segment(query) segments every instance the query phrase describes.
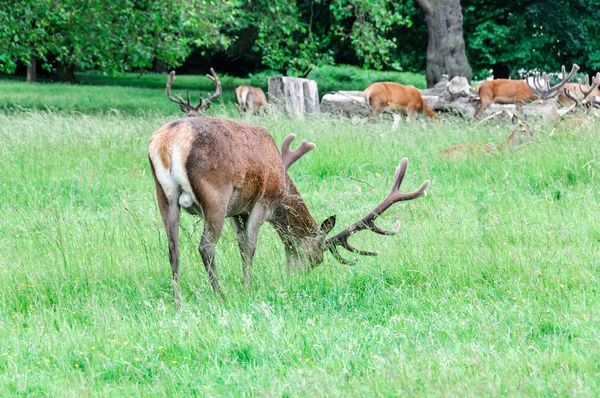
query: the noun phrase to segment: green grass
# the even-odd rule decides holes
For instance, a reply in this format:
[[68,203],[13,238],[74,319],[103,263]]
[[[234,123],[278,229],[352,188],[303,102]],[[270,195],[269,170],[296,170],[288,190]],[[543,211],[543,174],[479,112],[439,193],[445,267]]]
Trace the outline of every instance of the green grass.
[[[138,115],[144,115],[149,112],[165,114],[173,114],[178,110],[178,106],[168,101],[165,94],[167,74],[147,73],[143,75],[132,73],[113,76],[94,73],[77,73],[78,85],[50,83],[42,79],[39,83],[33,85],[25,83],[22,79],[11,77],[0,79],[0,109],[11,111],[22,109],[29,109],[61,111],[70,111],[86,113],[124,113]],[[386,72],[365,70],[355,67],[342,65],[318,68],[307,77],[317,80],[321,97],[329,91],[346,90],[362,90],[377,81],[394,81],[405,84],[411,84],[425,89],[425,76],[407,72]],[[228,114],[234,115],[235,91],[236,86],[251,84],[262,88],[267,91],[268,77],[280,75],[273,71],[267,71],[245,78],[239,78],[226,75],[219,75],[223,89],[223,96],[214,102],[217,104],[226,104]],[[180,94],[185,98],[185,91],[189,90],[194,104],[198,103],[198,95],[207,96],[215,91],[214,84],[203,75],[177,75],[172,88],[173,95]]]
[[[536,127],[537,142],[515,151],[451,162],[440,159],[436,152],[450,145],[472,141],[500,141],[510,133],[510,125],[484,125],[452,120],[437,125],[421,120],[392,131],[386,119],[369,126],[343,119],[317,117],[298,120],[280,116],[242,120],[267,127],[278,143],[291,132],[318,145],[289,171],[317,221],[337,213],[339,230],[366,213],[388,193],[395,168],[404,155],[410,159],[403,190],[415,189],[426,177],[432,180],[427,197],[395,206],[377,222],[384,228],[401,219],[401,233],[391,238],[364,232],[350,239],[360,248],[380,250],[379,258],[361,258],[356,266],[341,266],[329,254],[322,265],[309,273],[286,274],[283,248],[271,226],[261,228],[250,293],[243,292],[241,262],[232,230],[227,225],[217,248],[217,268],[228,301],[223,303],[212,294],[198,251],[202,222],[184,214],[180,244],[183,309],[175,312],[165,235],[154,197],[154,187],[147,160],[147,141],[154,130],[177,115],[176,110],[130,114],[123,110],[93,114],[17,110],[0,114],[0,338],[0,389],[4,396],[242,396],[391,396],[395,395],[442,396],[598,396],[600,392],[600,296],[598,284],[600,250],[598,125],[571,131],[562,126]],[[89,104],[115,94],[114,88],[98,88]],[[233,115],[227,107],[214,106],[211,115]],[[71,100],[83,101],[90,87],[81,88]],[[44,84],[34,86],[28,94],[33,98]]]

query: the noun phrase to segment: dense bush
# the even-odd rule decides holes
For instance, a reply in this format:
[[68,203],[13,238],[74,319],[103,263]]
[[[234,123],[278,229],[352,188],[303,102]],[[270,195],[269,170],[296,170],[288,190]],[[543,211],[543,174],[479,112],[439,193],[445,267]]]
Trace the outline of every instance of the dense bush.
[[369,70],[365,70],[357,67],[346,65],[338,66],[326,66],[318,68],[310,72],[308,78],[317,80],[320,94],[331,91],[344,90],[363,90],[371,84],[375,82],[384,81],[392,81],[407,85],[413,85],[418,88],[426,88],[426,80],[424,75],[410,72],[381,71]]

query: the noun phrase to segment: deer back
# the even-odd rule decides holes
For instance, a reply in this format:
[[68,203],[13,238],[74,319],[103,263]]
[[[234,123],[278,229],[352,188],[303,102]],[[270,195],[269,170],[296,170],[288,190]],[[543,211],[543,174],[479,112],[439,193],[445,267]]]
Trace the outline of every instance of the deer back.
[[530,89],[525,81],[506,79],[497,79],[495,80],[485,81],[477,86],[476,90],[483,101],[486,100],[492,101],[498,103],[510,103],[521,102],[537,98],[535,94]]
[[242,106],[246,106],[250,105],[256,108],[264,107],[267,103],[266,96],[264,92],[261,88],[255,87],[248,85],[243,85],[238,87],[237,87],[235,91],[237,104]]
[[189,194],[195,203],[201,204],[218,196],[227,201],[227,216],[237,215],[247,210],[259,199],[269,203],[276,202],[281,199],[286,186],[286,175],[280,154],[270,134],[263,128],[215,118],[197,118],[180,119],[166,124],[154,133],[150,140],[149,157],[158,179],[168,196],[170,190],[179,190]]
[[375,108],[384,108],[389,106],[392,109],[402,109],[412,103],[421,104],[423,100],[421,95],[417,89],[413,87],[408,87],[398,83],[390,82],[378,82],[371,85],[363,91],[363,97],[368,104]]

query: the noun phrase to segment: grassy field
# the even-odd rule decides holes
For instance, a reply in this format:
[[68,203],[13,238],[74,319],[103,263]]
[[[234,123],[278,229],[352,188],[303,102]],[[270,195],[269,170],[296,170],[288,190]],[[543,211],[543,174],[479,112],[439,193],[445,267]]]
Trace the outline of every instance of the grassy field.
[[[165,114],[171,114],[176,106],[167,100],[165,94],[167,74],[147,73],[143,75],[132,73],[114,76],[90,73],[77,73],[78,85],[52,83],[42,80],[34,85],[24,83],[24,79],[4,76],[0,81],[0,110],[11,112],[25,108],[29,109],[91,113],[121,113],[143,116],[149,112]],[[424,76],[408,72],[388,72],[365,70],[355,67],[343,65],[319,68],[311,72],[308,77],[317,81],[321,97],[328,92],[342,90],[362,90],[377,81],[394,81],[405,84],[410,84],[423,89],[426,85]],[[269,76],[280,76],[276,72],[268,71],[245,78],[240,78],[219,74],[223,89],[223,96],[214,103],[225,106],[229,115],[234,115],[235,87],[250,84],[267,90]],[[206,97],[214,92],[215,85],[203,75],[177,75],[172,87],[173,95],[180,94],[185,98],[185,91],[189,90],[193,103],[197,104],[199,95]]]
[[[411,160],[403,189],[415,189],[426,177],[432,181],[427,197],[394,206],[377,224],[388,228],[401,219],[401,233],[391,238],[364,232],[352,239],[358,247],[382,251],[378,258],[363,258],[354,266],[339,265],[329,254],[322,265],[309,273],[286,274],[283,248],[271,226],[261,228],[251,292],[243,292],[240,258],[231,228],[227,225],[217,248],[217,267],[227,299],[224,303],[212,294],[198,251],[202,222],[184,214],[180,244],[183,309],[175,311],[166,240],[156,203],[147,157],[147,142],[154,129],[179,116],[177,108],[129,113],[126,108],[108,111],[98,104],[98,113],[14,110],[6,106],[0,116],[0,290],[0,390],[3,396],[284,396],[598,396],[600,392],[600,293],[598,284],[600,249],[600,201],[598,124],[577,130],[560,126],[536,126],[536,142],[512,152],[451,162],[440,159],[436,152],[450,145],[472,141],[499,141],[507,136],[512,126],[495,122],[482,126],[454,119],[435,125],[422,120],[391,130],[388,119],[369,126],[343,119],[320,117],[297,120],[281,116],[242,120],[268,128],[278,144],[289,132],[316,143],[318,148],[293,166],[290,173],[317,221],[337,213],[339,230],[372,209],[388,192],[395,168],[404,155]],[[86,89],[66,96],[74,102],[120,100],[109,88]],[[27,107],[27,95],[57,110],[53,97],[40,97],[38,84],[13,103]],[[228,106],[214,106],[209,115],[234,117]],[[142,99],[143,89],[131,95]]]

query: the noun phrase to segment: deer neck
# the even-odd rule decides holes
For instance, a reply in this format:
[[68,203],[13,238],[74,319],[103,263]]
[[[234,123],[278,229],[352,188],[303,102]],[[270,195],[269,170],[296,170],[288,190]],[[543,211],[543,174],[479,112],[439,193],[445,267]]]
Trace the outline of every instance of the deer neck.
[[270,220],[269,220],[276,230],[284,244],[289,264],[290,254],[297,258],[299,249],[300,251],[305,246],[307,241],[314,238],[318,232],[318,226],[311,214],[297,189],[286,173],[286,186],[281,203],[275,210]]

